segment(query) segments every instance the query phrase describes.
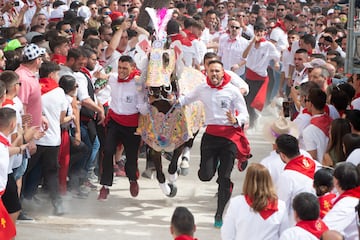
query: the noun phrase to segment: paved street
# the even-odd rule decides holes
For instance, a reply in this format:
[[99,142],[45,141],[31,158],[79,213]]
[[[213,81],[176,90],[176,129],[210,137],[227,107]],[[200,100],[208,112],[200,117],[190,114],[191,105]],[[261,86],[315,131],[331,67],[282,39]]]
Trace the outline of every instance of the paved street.
[[[115,185],[111,188],[108,200],[104,202],[97,201],[97,192],[93,191],[87,199],[76,199],[69,197],[64,199],[66,214],[61,217],[52,216],[52,206],[45,200],[38,205],[33,205],[28,214],[36,218],[35,222],[21,222],[17,224],[17,240],[27,240],[31,239],[44,240],[69,240],[82,239],[93,240],[97,239],[106,240],[118,239],[131,240],[172,239],[169,230],[169,224],[172,213],[176,206],[186,206],[193,212],[197,226],[196,237],[200,240],[220,240],[220,230],[213,227],[214,216],[216,209],[216,199],[217,185],[214,180],[206,183],[198,181],[197,173],[200,157],[199,153],[200,135],[196,140],[192,151],[189,176],[180,176],[177,182],[178,190],[177,196],[173,198],[164,197],[155,179],[140,178],[139,183],[140,189],[139,196],[135,198],[130,197],[128,179],[121,177],[115,178]],[[256,130],[248,134],[254,156],[250,162],[257,162],[269,153],[271,149],[270,144],[264,141],[261,130]],[[241,193],[244,174],[234,169],[232,176],[235,185],[233,195],[237,195]],[[145,166],[145,160],[140,158],[139,163],[141,172]],[[269,122],[269,117],[261,119],[261,123]],[[164,160],[164,168],[167,169],[168,162]]]

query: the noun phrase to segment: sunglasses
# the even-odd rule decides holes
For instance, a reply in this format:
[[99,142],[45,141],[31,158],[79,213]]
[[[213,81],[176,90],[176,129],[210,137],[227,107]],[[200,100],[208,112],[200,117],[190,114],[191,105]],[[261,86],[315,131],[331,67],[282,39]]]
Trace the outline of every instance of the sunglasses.
[[279,11],[285,11],[285,9],[276,9]]
[[289,2],[290,5],[295,5],[297,3],[293,2]]
[[236,17],[245,17],[245,15],[237,14]]
[[216,8],[220,9],[224,9],[225,7],[223,6],[219,6]]
[[66,33],[72,33],[73,31],[73,29],[67,29],[63,31]]
[[316,24],[316,26],[323,26],[325,24]]
[[318,43],[318,45],[319,47],[324,46],[324,43]]
[[23,84],[20,82],[16,82],[15,85],[21,86]]
[[231,29],[236,29],[237,30],[241,28],[238,26],[230,26]]
[[111,13],[111,11],[108,11],[104,12],[104,15],[110,15]]
[[130,7],[130,4],[121,4],[122,7]]

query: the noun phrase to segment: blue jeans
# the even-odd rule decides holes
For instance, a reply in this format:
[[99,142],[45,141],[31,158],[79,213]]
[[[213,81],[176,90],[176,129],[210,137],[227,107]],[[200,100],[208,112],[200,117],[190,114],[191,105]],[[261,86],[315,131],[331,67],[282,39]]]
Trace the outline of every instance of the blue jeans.
[[84,161],[83,169],[87,172],[92,168],[95,166],[95,162],[97,154],[100,148],[100,143],[98,138],[97,135],[92,143],[89,134],[87,128],[85,125],[81,124],[81,138],[82,140],[87,146],[90,150],[89,154],[86,157],[86,161]]

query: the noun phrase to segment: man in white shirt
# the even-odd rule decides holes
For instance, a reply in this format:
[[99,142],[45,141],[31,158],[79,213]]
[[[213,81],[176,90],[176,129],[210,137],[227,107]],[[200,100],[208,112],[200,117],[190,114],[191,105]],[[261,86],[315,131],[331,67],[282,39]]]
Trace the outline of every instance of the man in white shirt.
[[138,151],[141,137],[134,134],[138,125],[139,112],[145,113],[147,108],[143,93],[138,92],[135,78],[140,77],[140,72],[136,67],[134,60],[129,56],[120,56],[118,64],[118,73],[114,73],[110,75],[108,84],[110,84],[112,91],[111,96],[111,100],[108,113],[107,130],[107,134],[105,139],[104,152],[104,156],[102,164],[103,170],[100,182],[103,186],[100,190],[98,200],[106,200],[109,193],[109,188],[113,183],[113,176],[114,169],[113,160],[113,156],[116,152],[116,148],[119,143],[123,144],[126,155],[125,171],[130,183],[130,192],[132,197],[136,197],[139,191],[139,187],[137,182],[138,176]]
[[[347,110],[345,111],[346,119],[349,120],[351,127],[351,132],[360,136],[360,110],[354,109],[356,110]],[[353,163],[356,167],[360,162],[360,148],[357,148],[352,151],[348,157],[347,156],[346,162],[350,162]]]
[[276,147],[281,159],[286,164],[284,170],[279,177],[277,184],[277,190],[279,199],[285,201],[288,212],[288,227],[295,225],[295,222],[293,210],[291,206],[293,200],[296,195],[301,192],[306,192],[315,193],[313,186],[313,182],[314,174],[316,170],[316,164],[312,159],[300,154],[297,138],[287,134],[283,134],[276,138]]
[[313,159],[318,161],[322,164],[323,157],[326,151],[329,138],[329,130],[332,119],[325,111],[324,109],[326,105],[326,95],[321,89],[317,88],[312,88],[309,92],[308,98],[306,102],[306,106],[308,110],[312,116],[309,124],[303,131],[303,137],[305,148],[311,155]]
[[231,70],[238,74],[239,76],[243,76],[245,73],[245,65],[246,61],[242,57],[244,51],[248,45],[248,41],[240,35],[240,31],[241,27],[239,22],[232,19],[229,23],[229,34],[226,36],[220,39],[218,52],[218,56],[219,56],[224,65],[224,70]]
[[230,198],[233,186],[230,178],[234,163],[236,157],[240,162],[246,162],[249,157],[250,149],[247,140],[241,127],[239,127],[248,121],[248,114],[244,98],[238,88],[229,83],[231,78],[224,70],[222,63],[217,60],[210,62],[207,73],[207,82],[199,86],[186,96],[182,96],[178,99],[181,106],[199,100],[203,102],[205,110],[205,123],[207,127],[201,142],[201,160],[198,175],[201,181],[210,181],[218,169],[218,201],[214,227],[222,227],[222,217],[224,210],[226,204]]

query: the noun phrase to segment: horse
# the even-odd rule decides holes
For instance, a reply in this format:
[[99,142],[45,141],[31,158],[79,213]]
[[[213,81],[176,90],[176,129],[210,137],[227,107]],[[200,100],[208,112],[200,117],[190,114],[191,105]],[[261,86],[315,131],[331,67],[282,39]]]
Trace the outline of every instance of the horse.
[[[137,132],[148,147],[147,152],[147,158],[154,163],[156,173],[156,177],[164,194],[169,197],[174,197],[177,192],[177,188],[175,184],[178,174],[178,160],[184,148],[184,143],[193,137],[193,133],[197,132],[202,126],[204,122],[204,112],[202,103],[198,102],[185,107],[180,107],[175,103],[180,94],[185,94],[204,80],[203,75],[198,71],[191,68],[182,67],[180,71],[176,68],[177,60],[176,55],[179,49],[173,48],[165,48],[167,44],[159,40],[154,40],[147,65],[147,70],[144,71],[141,78],[148,96],[149,104],[148,114],[140,116]],[[169,178],[167,181],[162,168],[162,159],[161,157],[163,152],[173,152],[168,167]]]

